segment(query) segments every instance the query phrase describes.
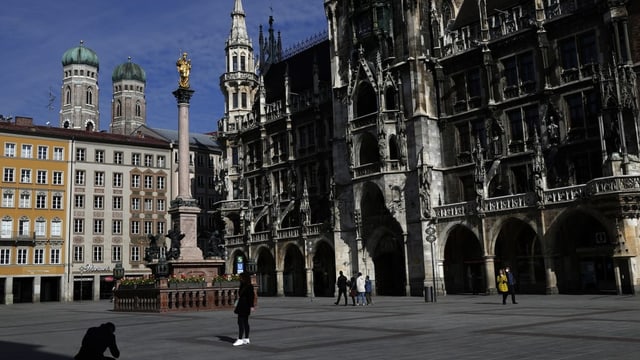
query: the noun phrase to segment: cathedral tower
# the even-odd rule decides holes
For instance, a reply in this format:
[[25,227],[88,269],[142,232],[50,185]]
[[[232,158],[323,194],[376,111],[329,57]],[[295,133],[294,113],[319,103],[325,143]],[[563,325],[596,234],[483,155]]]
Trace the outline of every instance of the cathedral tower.
[[114,69],[112,76],[113,87],[112,112],[110,131],[117,134],[130,135],[132,131],[142,125],[146,124],[146,101],[145,97],[146,75],[144,70],[137,64],[133,63],[129,57],[128,62],[121,64]]
[[99,62],[96,53],[92,50],[84,46],[83,41],[81,41],[79,46],[70,49],[65,52],[62,57],[63,73],[63,81],[61,91],[61,106],[59,123],[62,128],[83,129],[90,131],[99,131],[99,91],[98,82]]

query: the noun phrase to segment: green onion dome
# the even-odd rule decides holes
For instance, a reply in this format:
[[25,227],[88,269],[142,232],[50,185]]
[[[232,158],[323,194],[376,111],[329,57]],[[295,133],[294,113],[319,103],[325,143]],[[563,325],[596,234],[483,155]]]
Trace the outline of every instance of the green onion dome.
[[129,57],[127,62],[117,66],[114,70],[112,74],[112,81],[116,82],[124,80],[136,80],[141,82],[146,83],[146,74],[144,70],[137,64],[131,62],[131,57]]
[[83,41],[81,41],[79,46],[70,49],[65,52],[62,57],[62,65],[65,66],[73,64],[83,64],[93,66],[99,69],[99,63],[97,54],[92,50],[84,46]]

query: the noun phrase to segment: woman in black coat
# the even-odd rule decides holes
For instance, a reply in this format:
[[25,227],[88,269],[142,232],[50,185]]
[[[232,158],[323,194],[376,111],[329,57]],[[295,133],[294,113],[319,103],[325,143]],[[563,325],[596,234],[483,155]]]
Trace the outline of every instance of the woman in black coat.
[[240,273],[240,286],[238,292],[238,299],[234,311],[238,316],[238,320],[239,334],[237,339],[233,344],[233,346],[238,346],[250,343],[249,336],[250,331],[249,320],[249,316],[254,307],[254,303],[255,297],[253,285],[251,283],[251,279],[249,273]]

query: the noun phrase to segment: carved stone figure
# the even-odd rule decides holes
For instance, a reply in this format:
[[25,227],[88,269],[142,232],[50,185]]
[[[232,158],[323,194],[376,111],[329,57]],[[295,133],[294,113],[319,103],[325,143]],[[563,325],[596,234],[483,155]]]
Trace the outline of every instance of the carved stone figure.
[[181,240],[184,238],[185,234],[180,232],[178,228],[173,228],[175,229],[170,230],[166,236],[171,239],[171,243],[170,248],[167,255],[167,260],[179,259],[180,255]]

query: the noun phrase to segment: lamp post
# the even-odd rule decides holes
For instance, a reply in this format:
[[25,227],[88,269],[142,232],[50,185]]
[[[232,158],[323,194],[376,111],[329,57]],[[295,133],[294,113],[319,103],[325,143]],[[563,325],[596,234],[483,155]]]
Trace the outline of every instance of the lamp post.
[[[437,302],[436,295],[437,290],[436,285],[436,275],[435,268],[436,270],[435,262],[434,243],[437,239],[435,226],[430,223],[425,231],[426,235],[426,240],[430,243],[431,251],[432,270],[433,288],[433,302]],[[426,299],[426,293],[425,296]]]
[[314,266],[313,259],[311,255],[313,248],[313,241],[309,239],[306,239],[306,247],[309,266],[309,271],[310,289],[310,301],[313,302],[314,294],[314,272],[313,270]]

